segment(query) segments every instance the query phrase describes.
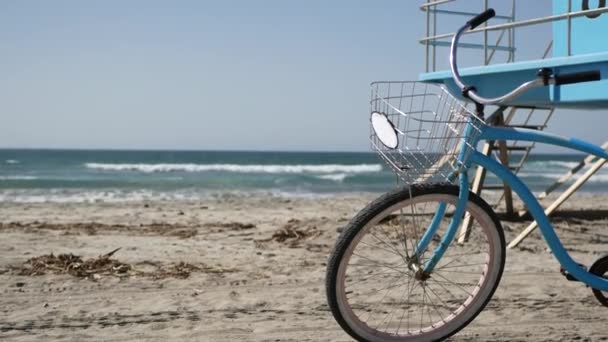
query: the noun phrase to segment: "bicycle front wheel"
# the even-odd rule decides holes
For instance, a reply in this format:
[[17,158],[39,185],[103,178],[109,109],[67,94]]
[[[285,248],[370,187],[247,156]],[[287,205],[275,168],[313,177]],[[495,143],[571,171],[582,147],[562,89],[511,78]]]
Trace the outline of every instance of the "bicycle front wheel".
[[[433,271],[428,275],[421,276],[420,269],[428,259],[446,231],[458,200],[458,187],[447,184],[418,185],[383,195],[363,209],[349,224],[341,234],[328,263],[326,286],[329,306],[336,320],[348,334],[360,341],[386,342],[391,341],[432,341],[445,339],[460,330],[475,318],[491,298],[500,280],[504,266],[505,256],[504,234],[500,222],[488,204],[475,194],[470,193],[465,216],[470,216],[471,225],[466,234],[461,227],[456,237]],[[441,203],[445,203],[447,208],[438,230],[427,250],[415,257],[414,250]]]

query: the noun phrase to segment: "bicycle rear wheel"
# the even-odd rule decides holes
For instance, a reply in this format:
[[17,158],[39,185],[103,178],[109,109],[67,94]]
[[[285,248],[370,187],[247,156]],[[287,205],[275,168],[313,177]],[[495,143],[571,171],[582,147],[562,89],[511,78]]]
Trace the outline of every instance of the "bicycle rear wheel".
[[[479,197],[471,193],[466,208],[466,215],[471,215],[472,225],[465,243],[457,243],[461,230],[453,242],[428,278],[415,275],[417,271],[430,256],[446,230],[458,199],[458,187],[447,184],[418,185],[383,195],[363,209],[349,224],[339,237],[328,264],[326,283],[328,302],[334,317],[344,330],[359,341],[433,341],[447,338],[461,329],[474,319],[491,298],[500,280],[504,266],[505,256],[504,234],[500,223],[492,209]],[[440,203],[447,203],[447,209],[438,231],[427,251],[418,258],[413,257],[413,250],[428,226]]]

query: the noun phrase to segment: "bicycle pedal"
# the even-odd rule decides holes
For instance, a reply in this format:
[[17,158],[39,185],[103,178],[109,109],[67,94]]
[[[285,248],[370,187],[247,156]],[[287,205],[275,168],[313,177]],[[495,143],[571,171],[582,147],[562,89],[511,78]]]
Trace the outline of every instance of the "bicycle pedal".
[[[560,267],[560,273],[564,276],[565,276],[568,281],[580,281],[572,275],[566,270],[562,267]],[[584,265],[579,263],[578,266],[582,268],[586,271],[587,271],[587,267]]]

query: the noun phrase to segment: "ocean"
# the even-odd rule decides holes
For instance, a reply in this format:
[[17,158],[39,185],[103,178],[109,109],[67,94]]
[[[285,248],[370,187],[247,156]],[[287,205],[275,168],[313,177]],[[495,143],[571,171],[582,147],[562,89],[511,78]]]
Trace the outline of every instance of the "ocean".
[[[253,195],[288,196],[328,196],[347,193],[382,193],[398,186],[395,176],[375,153],[308,152],[249,152],[227,151],[131,151],[109,150],[43,150],[5,149],[0,151],[0,202],[34,203],[39,202],[112,202],[146,200],[194,200],[218,196],[246,196]],[[531,156],[519,176],[536,192],[542,191],[581,160],[583,155],[536,154]],[[587,192],[608,192],[608,170],[602,169],[581,190]],[[491,175],[486,182],[497,183]]]

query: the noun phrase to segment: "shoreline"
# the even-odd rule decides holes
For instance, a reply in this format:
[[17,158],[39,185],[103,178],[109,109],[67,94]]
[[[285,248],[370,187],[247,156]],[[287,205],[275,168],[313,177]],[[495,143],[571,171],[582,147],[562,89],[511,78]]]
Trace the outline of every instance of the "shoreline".
[[[308,199],[313,200],[338,198],[336,199],[361,197],[373,199],[380,196],[388,191],[393,191],[399,187],[388,187],[386,191],[367,191],[363,190],[349,191],[329,191],[325,192],[313,191],[291,191],[280,189],[265,190],[261,189],[233,190],[203,190],[199,188],[168,190],[144,189],[73,189],[69,188],[57,189],[0,189],[0,204],[58,204],[62,203],[69,204],[99,204],[124,203],[133,204],[144,203],[167,202],[190,203],[212,201],[222,201],[228,199],[241,200],[271,198],[279,200],[284,199]],[[583,198],[602,198],[607,193],[599,190],[593,191],[583,189],[576,191],[576,196]],[[498,190],[484,190],[481,196],[492,204],[503,194]],[[566,186],[560,190],[555,190],[546,198],[554,199],[561,195]],[[537,196],[543,191],[532,191]]]

